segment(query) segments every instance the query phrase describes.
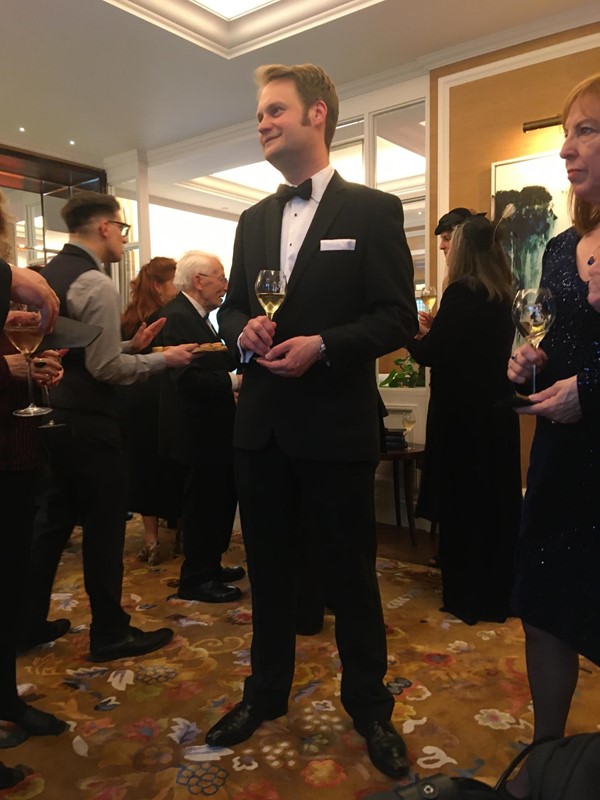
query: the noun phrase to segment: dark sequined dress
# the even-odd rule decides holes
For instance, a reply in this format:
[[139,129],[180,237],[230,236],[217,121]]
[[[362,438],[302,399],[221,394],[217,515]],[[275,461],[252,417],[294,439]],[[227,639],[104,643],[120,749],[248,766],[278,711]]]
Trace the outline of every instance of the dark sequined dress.
[[587,302],[587,287],[578,274],[575,250],[580,237],[572,228],[549,242],[545,253],[541,284],[551,289],[557,304],[556,321],[541,345],[548,355],[548,364],[538,377],[538,389],[546,388],[558,380],[577,375],[583,418],[576,424],[553,424],[542,418],[538,418],[531,454],[523,512],[516,586],[514,596],[516,611],[523,620],[554,635],[594,662],[600,663],[600,315]]

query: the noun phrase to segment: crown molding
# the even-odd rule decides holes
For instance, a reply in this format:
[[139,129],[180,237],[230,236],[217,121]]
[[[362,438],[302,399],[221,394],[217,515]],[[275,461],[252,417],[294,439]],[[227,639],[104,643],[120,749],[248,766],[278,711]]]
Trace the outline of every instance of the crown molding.
[[105,0],[103,1],[226,59],[232,59],[334,20],[384,1],[380,0],[301,0],[280,0],[276,3],[256,9],[232,20],[227,20],[189,0]]

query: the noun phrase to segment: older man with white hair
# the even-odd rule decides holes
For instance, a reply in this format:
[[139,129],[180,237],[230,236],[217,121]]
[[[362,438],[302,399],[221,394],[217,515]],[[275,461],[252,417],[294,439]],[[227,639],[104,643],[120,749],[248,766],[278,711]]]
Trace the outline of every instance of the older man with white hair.
[[196,341],[207,348],[190,365],[170,371],[161,383],[159,447],[163,455],[185,466],[183,512],[183,544],[184,560],[181,568],[178,598],[215,603],[237,601],[241,595],[240,588],[228,584],[245,576],[244,568],[221,566],[221,556],[228,548],[234,520],[237,500],[233,472],[233,426],[235,410],[235,396],[241,384],[241,376],[233,372],[233,359],[209,321],[208,314],[220,306],[228,285],[222,263],[216,256],[200,251],[189,251],[177,263],[174,285],[181,292],[160,312],[167,320],[160,334],[160,345],[169,346]]

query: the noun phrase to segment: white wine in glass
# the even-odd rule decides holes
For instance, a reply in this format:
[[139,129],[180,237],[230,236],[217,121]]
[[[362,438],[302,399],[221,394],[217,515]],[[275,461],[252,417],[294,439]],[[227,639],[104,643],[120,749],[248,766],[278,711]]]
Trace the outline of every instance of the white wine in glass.
[[41,321],[41,311],[38,306],[15,303],[11,303],[4,329],[4,333],[8,339],[19,352],[24,355],[27,361],[27,367],[29,398],[30,402],[26,408],[16,410],[12,413],[17,416],[37,416],[50,413],[51,409],[37,406],[34,400],[33,389],[33,381],[31,371],[31,358],[43,339],[44,331]]
[[[515,296],[512,309],[512,317],[518,331],[525,340],[535,348],[539,346],[554,321],[556,314],[555,302],[550,290],[541,286],[539,289],[521,289]],[[533,364],[532,377],[532,393],[536,393],[536,368]]]
[[410,434],[416,423],[416,419],[412,410],[407,410],[403,412],[403,427],[406,434]]
[[269,320],[272,320],[274,314],[281,306],[285,298],[286,286],[286,278],[283,272],[276,270],[260,270],[255,283],[255,289],[258,300],[265,312]]
[[436,303],[437,299],[437,292],[435,286],[425,286],[421,291],[420,297],[423,302],[427,308],[428,312],[431,313]]

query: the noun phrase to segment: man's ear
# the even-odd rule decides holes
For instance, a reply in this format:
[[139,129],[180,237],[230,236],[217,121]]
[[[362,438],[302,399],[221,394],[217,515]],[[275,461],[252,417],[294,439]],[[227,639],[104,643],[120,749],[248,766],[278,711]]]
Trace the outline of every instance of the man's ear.
[[322,100],[317,100],[311,107],[310,111],[314,124],[324,124],[326,120],[328,109],[326,103]]

